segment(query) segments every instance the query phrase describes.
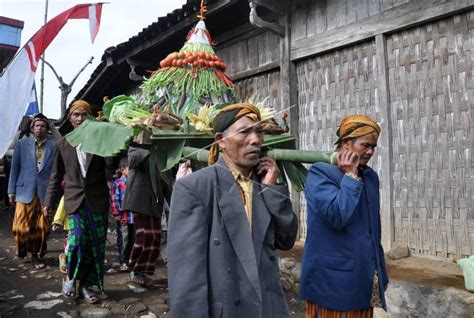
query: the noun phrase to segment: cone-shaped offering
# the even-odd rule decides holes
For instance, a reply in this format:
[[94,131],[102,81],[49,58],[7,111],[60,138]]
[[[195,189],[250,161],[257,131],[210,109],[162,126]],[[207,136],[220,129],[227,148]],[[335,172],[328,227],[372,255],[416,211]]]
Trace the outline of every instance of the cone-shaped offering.
[[233,83],[225,74],[226,66],[221,58],[217,56],[211,44],[212,39],[202,19],[188,34],[186,42],[180,51],[171,53],[164,59],[160,63],[161,68],[141,85],[141,91],[157,103],[153,107],[168,111],[182,118],[189,113],[198,114],[201,107],[207,104],[220,104],[234,101]]

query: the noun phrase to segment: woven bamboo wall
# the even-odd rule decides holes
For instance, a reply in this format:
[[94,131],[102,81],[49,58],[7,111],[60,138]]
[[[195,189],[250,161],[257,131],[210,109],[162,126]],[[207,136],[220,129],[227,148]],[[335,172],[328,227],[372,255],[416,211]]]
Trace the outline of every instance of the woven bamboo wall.
[[[292,8],[292,50],[297,50],[296,66],[299,119],[299,147],[303,149],[332,150],[338,124],[343,116],[352,113],[368,114],[382,126],[382,135],[375,155],[369,164],[378,172],[381,181],[382,215],[386,243],[390,246],[394,242],[406,243],[414,253],[446,258],[460,257],[474,254],[474,175],[472,155],[474,143],[474,51],[474,14],[471,3],[459,0],[385,1],[385,0],[317,2],[298,0]],[[267,33],[261,33],[258,40],[256,36],[222,47],[222,53],[232,58],[231,74],[239,78],[246,77],[235,82],[237,96],[244,101],[257,91],[260,98],[271,97],[266,104],[281,111],[280,74],[275,65],[278,60],[278,41]],[[409,9],[425,13],[429,7],[432,18],[415,15],[417,27],[400,31],[396,24],[388,31],[384,29],[385,21],[381,16],[369,23],[365,19],[366,4],[368,18],[384,13],[384,17],[395,17],[410,13]],[[361,25],[371,32],[365,39],[347,44],[337,30],[348,32],[344,25],[353,23],[361,18]],[[338,38],[326,46],[314,46],[314,52],[304,49],[318,32],[331,41],[331,35]],[[306,203],[301,195],[300,214],[300,238],[306,238]],[[458,13],[460,9],[471,11],[433,21],[445,12],[442,8]],[[257,75],[251,71],[266,65],[273,68]],[[353,10],[355,5],[358,10],[354,21]],[[340,5],[346,10],[334,10]],[[339,18],[333,18],[336,11]]]
[[[311,58],[297,64],[299,118],[300,122],[299,131],[299,149],[329,151],[333,149],[333,145],[336,140],[336,131],[342,117],[349,114],[358,113],[369,115],[380,123],[384,121],[381,117],[377,94],[378,89],[377,66],[375,43],[372,41]],[[301,211],[300,225],[302,238],[306,238],[306,211]],[[378,169],[381,153],[379,148],[369,164],[381,175]],[[305,209],[306,204],[303,200],[300,208]]]
[[268,101],[264,104],[268,107],[272,107],[278,110],[281,110],[280,93],[280,75],[279,71],[275,71],[263,74],[241,80],[235,82],[235,88],[237,97],[243,101],[245,101],[253,95],[256,94],[258,100],[262,100],[268,97]]
[[474,175],[472,155],[474,136],[473,110],[474,102],[474,11],[462,14],[454,16],[389,36],[387,42],[390,94],[392,118],[393,179],[394,191],[393,195],[395,222],[395,241],[404,242],[415,252],[445,257],[474,255]]

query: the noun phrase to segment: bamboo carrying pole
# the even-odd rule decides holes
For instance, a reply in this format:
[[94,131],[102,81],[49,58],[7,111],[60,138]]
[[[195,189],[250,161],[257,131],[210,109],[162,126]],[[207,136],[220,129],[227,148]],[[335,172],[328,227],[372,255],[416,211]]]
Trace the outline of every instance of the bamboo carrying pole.
[[[276,160],[288,161],[292,162],[307,163],[324,162],[334,164],[336,152],[330,152],[308,151],[303,150],[281,149],[271,149],[264,152],[265,155]],[[209,151],[205,149],[185,146],[183,149],[182,155],[183,157],[202,162],[207,162],[208,156]]]

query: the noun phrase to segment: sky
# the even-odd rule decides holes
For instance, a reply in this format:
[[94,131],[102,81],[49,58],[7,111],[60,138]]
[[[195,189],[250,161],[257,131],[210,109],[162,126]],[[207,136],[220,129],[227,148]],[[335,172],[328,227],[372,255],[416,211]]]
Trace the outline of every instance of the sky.
[[[99,31],[94,43],[91,43],[88,20],[84,19],[78,20],[69,20],[51,44],[46,51],[45,59],[54,67],[58,75],[62,77],[64,82],[68,84],[93,55],[94,59],[80,75],[72,87],[72,91],[68,96],[67,105],[72,100],[88,81],[92,73],[100,62],[105,49],[126,41],[159,18],[182,6],[187,0],[107,0],[107,4],[103,4],[101,22]],[[0,16],[11,18],[24,21],[24,26],[21,39],[21,47],[37,32],[44,22],[45,6],[46,0],[0,0]],[[49,67],[45,64],[44,79],[44,107],[43,112],[47,117],[57,119],[60,115],[60,95],[59,82]],[[78,4],[85,3],[94,3],[99,1],[55,0],[48,0],[48,20],[62,12]],[[38,68],[35,79],[39,97],[41,67]]]

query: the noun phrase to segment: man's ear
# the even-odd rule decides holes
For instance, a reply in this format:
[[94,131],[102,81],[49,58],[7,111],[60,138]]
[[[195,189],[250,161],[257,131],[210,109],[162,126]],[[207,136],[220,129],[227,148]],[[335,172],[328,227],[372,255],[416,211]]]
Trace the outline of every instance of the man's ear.
[[349,142],[350,143],[352,142],[351,139],[346,139],[342,141],[342,145],[341,148],[345,150],[349,150],[350,148]]
[[225,141],[224,136],[222,132],[217,132],[214,137],[215,139],[215,141],[218,145],[220,149],[225,149]]

